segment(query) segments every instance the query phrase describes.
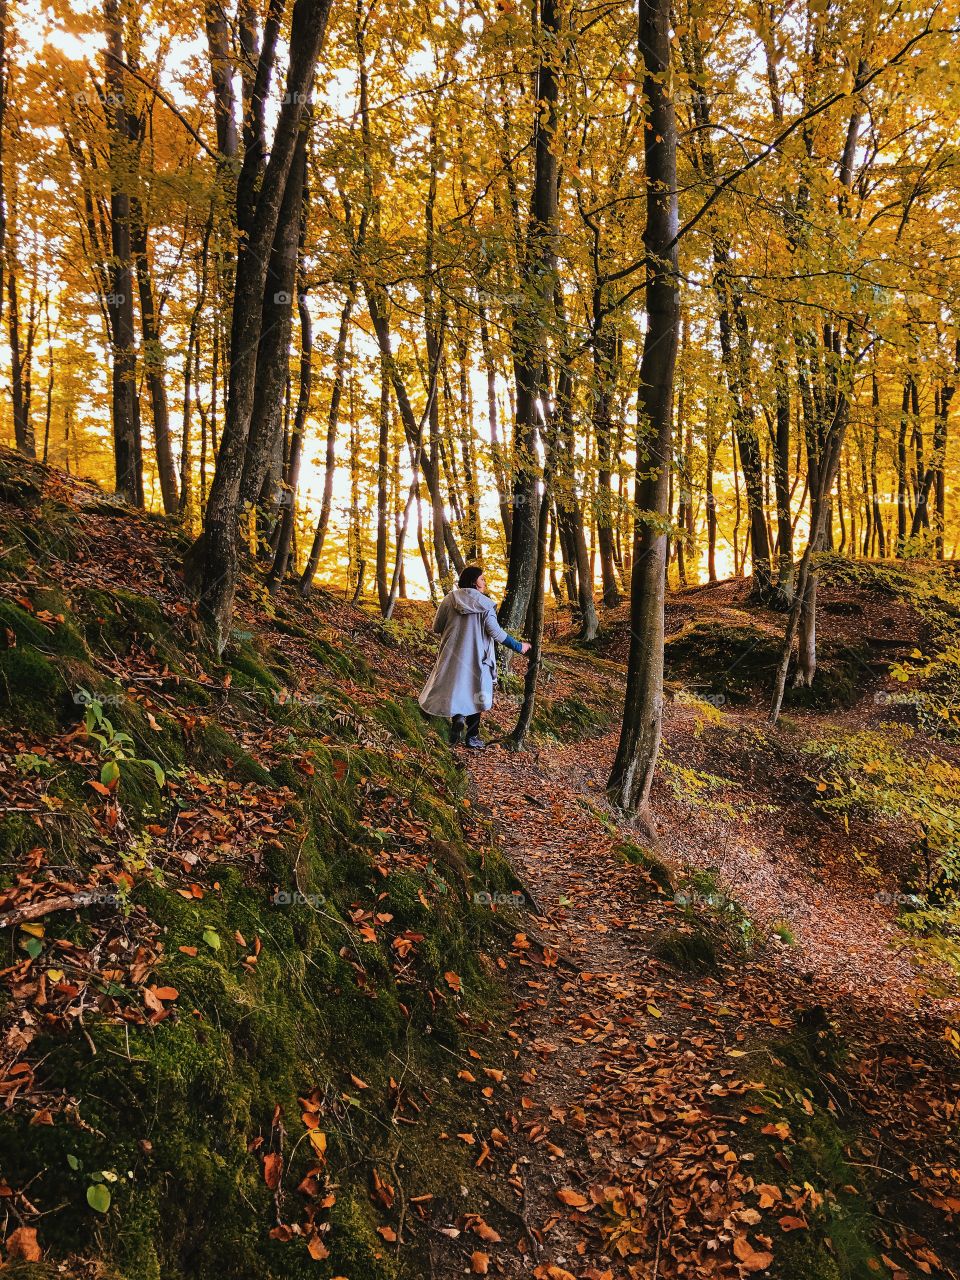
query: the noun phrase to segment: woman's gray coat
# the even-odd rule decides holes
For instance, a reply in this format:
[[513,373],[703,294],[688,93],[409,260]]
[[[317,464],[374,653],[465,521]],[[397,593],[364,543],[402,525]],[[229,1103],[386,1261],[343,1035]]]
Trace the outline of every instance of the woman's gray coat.
[[466,716],[491,709],[496,675],[495,643],[504,643],[509,637],[497,620],[493,601],[477,589],[456,587],[443,598],[434,621],[433,631],[441,636],[439,652],[435,665],[419,697],[419,704],[428,715],[449,718],[459,715]]

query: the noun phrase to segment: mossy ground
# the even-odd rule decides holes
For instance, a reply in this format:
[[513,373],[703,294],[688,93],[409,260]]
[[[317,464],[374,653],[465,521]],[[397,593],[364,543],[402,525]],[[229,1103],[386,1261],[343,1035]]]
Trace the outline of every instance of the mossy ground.
[[[406,1195],[451,1196],[451,1212],[463,1210],[458,1187],[475,1183],[468,1149],[439,1135],[472,1129],[484,1099],[443,1085],[457,1056],[502,1016],[498,970],[486,954],[502,924],[474,895],[513,888],[509,869],[494,847],[475,847],[460,821],[464,772],[413,701],[365,656],[316,605],[277,606],[275,627],[239,629],[222,662],[204,650],[167,560],[176,549],[164,524],[47,496],[49,476],[4,456],[0,461],[0,500],[6,500],[0,580],[29,576],[28,607],[7,599],[0,611],[0,733],[10,748],[1,761],[17,779],[33,778],[51,809],[51,857],[86,875],[95,865],[134,870],[127,902],[113,908],[116,931],[134,945],[147,924],[163,944],[149,980],[180,993],[160,1022],[142,1021],[141,990],[116,987],[112,1010],[52,1025],[29,1049],[52,1123],[33,1123],[35,1105],[13,1106],[0,1115],[0,1169],[8,1185],[29,1188],[47,1260],[8,1268],[10,1276],[44,1276],[57,1258],[78,1269],[93,1263],[111,1280],[293,1280],[347,1275],[352,1280],[399,1280],[424,1274],[416,1238],[399,1251],[376,1232],[386,1219],[369,1197],[372,1168],[393,1169]],[[271,1239],[278,1217],[295,1224],[304,1209],[296,1184],[314,1166],[300,1099],[318,1090],[334,1201],[321,1216],[329,1257],[315,1262],[301,1238]],[[112,584],[96,571],[66,594],[57,583],[57,562],[98,534],[146,546],[164,568],[160,580]],[[98,777],[97,752],[76,735],[91,700],[131,742],[121,762],[117,835],[107,839],[89,779]],[[264,823],[243,826],[243,840],[198,847],[200,857],[184,875],[183,846],[167,844],[182,816],[210,804],[232,818],[270,802]],[[28,817],[9,812],[3,827],[3,857],[14,867],[47,833]],[[82,911],[52,918],[37,967],[52,963],[54,938],[89,939],[93,918]],[[262,1151],[273,1142],[287,1162],[277,1196],[264,1180]],[[106,1173],[112,1199],[106,1215],[89,1208],[86,1187]],[[404,933],[415,939],[407,954],[392,944]],[[7,964],[23,957],[7,934]],[[161,788],[151,765],[157,761],[167,776]]]

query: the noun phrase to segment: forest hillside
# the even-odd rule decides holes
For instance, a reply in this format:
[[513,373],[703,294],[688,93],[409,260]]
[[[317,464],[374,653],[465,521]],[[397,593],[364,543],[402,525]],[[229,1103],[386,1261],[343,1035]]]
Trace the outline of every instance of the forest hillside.
[[4,856],[0,873],[0,1167],[6,1273],[127,1280],[503,1276],[544,1280],[763,1275],[794,1280],[960,1275],[957,1116],[960,948],[949,898],[957,851],[956,661],[960,590],[952,565],[823,562],[818,685],[790,691],[777,728],[767,725],[766,700],[784,616],[753,603],[744,580],[675,592],[668,596],[663,761],[651,796],[657,842],[609,802],[605,789],[622,707],[628,620],[612,613],[595,642],[578,642],[564,613],[548,612],[537,708],[523,753],[508,748],[523,684],[507,673],[485,752],[455,753],[414,702],[432,657],[429,606],[410,602],[392,622],[325,592],[266,595],[246,564],[230,639],[218,657],[182,576],[186,538],[172,520],[132,510],[98,488],[5,452],[0,457],[0,783]]

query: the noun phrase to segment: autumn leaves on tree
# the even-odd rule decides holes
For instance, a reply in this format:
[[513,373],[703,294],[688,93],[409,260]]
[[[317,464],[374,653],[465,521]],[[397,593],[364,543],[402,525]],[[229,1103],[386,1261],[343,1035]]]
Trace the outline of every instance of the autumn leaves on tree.
[[8,439],[25,454],[100,476],[127,501],[180,519],[195,539],[187,567],[216,647],[230,643],[233,594],[242,557],[260,564],[271,592],[294,575],[305,593],[317,578],[359,600],[369,594],[387,619],[414,580],[435,599],[464,564],[481,558],[503,587],[502,623],[539,639],[545,590],[574,614],[584,641],[628,595],[633,632],[623,732],[610,792],[624,808],[643,809],[658,752],[665,587],[750,573],[756,600],[784,611],[785,645],[770,714],[776,718],[787,681],[815,679],[817,554],[829,549],[856,556],[954,555],[958,512],[948,481],[960,340],[956,326],[955,29],[945,9],[807,3],[579,5],[564,0],[390,5],[304,0],[223,8],[108,1],[82,18],[65,3],[34,19],[4,4],[0,117],[2,301],[9,357]]

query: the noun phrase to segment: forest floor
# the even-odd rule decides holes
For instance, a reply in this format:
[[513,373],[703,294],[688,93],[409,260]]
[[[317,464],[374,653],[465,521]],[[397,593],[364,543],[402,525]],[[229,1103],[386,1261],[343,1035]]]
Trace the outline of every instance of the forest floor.
[[[485,727],[493,742],[485,753],[453,752],[413,701],[434,654],[429,605],[406,604],[392,625],[326,592],[266,597],[254,565],[245,565],[231,645],[221,658],[209,652],[181,571],[187,539],[176,525],[123,508],[95,487],[0,453],[0,1269],[13,1280],[449,1280],[468,1273],[531,1280],[645,1280],[762,1275],[772,1280],[897,1280],[959,1275],[958,946],[935,900],[937,848],[955,845],[960,781],[955,725],[938,719],[952,667],[927,663],[960,613],[955,583],[899,568],[832,562],[821,589],[820,668],[813,692],[791,692],[777,731],[765,726],[765,703],[784,618],[752,607],[742,581],[670,593],[664,744],[654,794],[656,846],[609,807],[604,793],[621,713],[628,632],[626,609],[606,612],[597,642],[578,645],[561,613],[551,615],[533,735],[520,755],[496,743],[516,718],[519,662]],[[933,671],[933,702],[902,692]]]
[[[479,809],[490,814],[525,890],[534,921],[514,942],[513,961],[519,1107],[509,1180],[525,1231],[505,1230],[521,1252],[493,1248],[472,1264],[507,1276],[581,1280],[763,1274],[811,1277],[958,1275],[960,1252],[952,1226],[960,1209],[957,1058],[944,1034],[960,1017],[956,971],[917,955],[897,918],[910,844],[893,827],[819,812],[818,761],[797,749],[820,734],[898,732],[888,722],[896,686],[858,651],[863,635],[894,635],[892,649],[909,648],[924,640],[924,618],[913,607],[842,588],[824,591],[826,646],[853,651],[859,689],[847,709],[793,711],[776,733],[766,729],[764,706],[697,701],[676,685],[664,719],[664,763],[654,791],[657,852],[608,805],[603,791],[616,748],[615,728],[580,741],[534,745],[519,756],[494,743],[485,753],[465,753]],[[733,582],[671,599],[673,628],[743,623],[747,584]],[[596,660],[567,649],[563,634],[547,683],[587,700],[597,678]],[[607,620],[603,652],[624,655],[626,619]],[[610,660],[603,679],[620,690],[624,673]],[[516,711],[509,698],[494,715],[504,729]]]

